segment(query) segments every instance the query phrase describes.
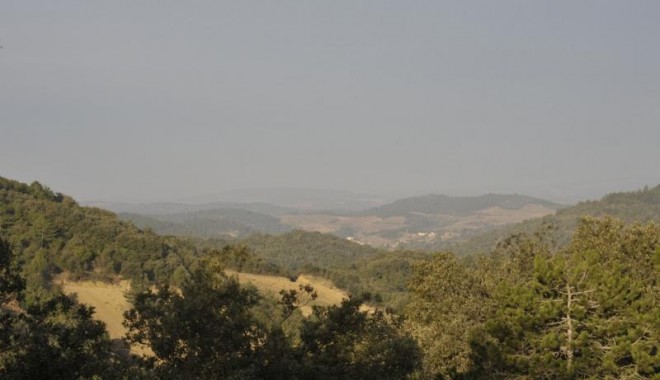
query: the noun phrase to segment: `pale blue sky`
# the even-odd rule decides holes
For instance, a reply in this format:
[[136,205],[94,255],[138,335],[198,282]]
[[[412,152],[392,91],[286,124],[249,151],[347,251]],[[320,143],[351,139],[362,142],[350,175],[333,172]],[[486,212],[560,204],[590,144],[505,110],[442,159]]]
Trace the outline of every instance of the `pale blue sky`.
[[452,194],[516,192],[562,200],[576,200],[660,182],[660,1],[307,1],[5,1],[0,2],[0,165],[0,175],[25,181],[38,180],[82,200],[167,200],[250,187],[287,187],[330,188],[397,196],[437,192]]

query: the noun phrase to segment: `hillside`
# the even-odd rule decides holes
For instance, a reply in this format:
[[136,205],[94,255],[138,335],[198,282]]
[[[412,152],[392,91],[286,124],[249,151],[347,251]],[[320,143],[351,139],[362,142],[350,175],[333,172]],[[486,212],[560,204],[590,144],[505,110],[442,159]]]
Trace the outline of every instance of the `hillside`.
[[297,230],[289,233],[275,236],[271,235],[253,235],[238,242],[250,249],[250,256],[244,266],[251,272],[279,273],[296,279],[299,274],[313,275],[331,280],[337,287],[355,295],[367,292],[377,296],[378,302],[382,301],[389,306],[399,309],[407,303],[408,298],[406,285],[414,263],[428,259],[429,255],[423,252],[403,251],[391,252],[352,242],[327,234]]
[[141,282],[169,281],[177,269],[190,265],[197,255],[197,248],[190,243],[176,238],[159,236],[152,232],[141,230],[130,223],[120,221],[113,213],[96,208],[81,207],[70,197],[54,192],[37,182],[29,185],[0,177],[0,216],[1,236],[9,242],[22,265],[29,284],[48,289],[52,275],[65,272],[74,279],[84,278],[107,279],[119,276]]
[[[2,178],[0,182],[0,215],[1,237],[8,241],[19,258],[31,289],[50,289],[53,276],[63,273],[69,281],[88,280],[115,280],[119,278],[140,283],[169,282],[177,284],[189,269],[195,266],[201,251],[213,249],[223,250],[229,241],[225,239],[182,239],[171,236],[160,236],[148,229],[142,231],[132,223],[119,220],[114,214],[97,208],[81,207],[70,197],[53,192],[39,183],[28,185]],[[357,271],[355,264],[384,253],[377,249],[318,232],[293,231],[279,235],[255,234],[233,242],[245,245],[251,250],[236,260],[228,261],[227,265],[260,274],[278,274],[296,277],[303,273],[327,278],[354,293],[365,291],[382,292],[384,298],[388,299],[389,286],[373,286],[364,273]],[[391,289],[400,291],[401,281]],[[168,228],[168,222],[158,222]]]
[[[280,234],[294,229],[331,234],[355,242],[381,248],[395,249],[404,247],[409,248],[444,247],[493,228],[551,214],[562,206],[541,199],[520,195],[491,194],[475,197],[454,197],[434,194],[425,196],[408,198],[358,212],[334,210],[316,211],[310,209],[303,211],[287,208],[277,208],[264,203],[233,203],[235,207],[218,208],[212,204],[200,205],[141,205],[133,207],[134,212],[119,214],[122,219],[131,221],[142,228],[150,228],[159,233],[204,238],[240,238],[253,233]],[[300,196],[299,201],[305,203],[306,192],[293,192],[287,195],[282,189],[277,195],[293,204],[295,196]],[[195,211],[175,212],[186,208]],[[120,207],[115,210],[127,209]],[[309,203],[319,205],[323,203]]]
[[551,214],[561,207],[557,204],[539,199],[521,195],[509,195],[490,194],[477,197],[452,197],[444,195],[430,195],[402,199],[389,204],[352,214],[314,213],[287,215],[281,217],[282,223],[304,230],[329,233],[358,242],[384,248],[419,248],[445,246],[493,228]]
[[[581,202],[574,206],[561,209],[554,214],[539,218],[529,220],[509,226],[504,226],[455,244],[449,247],[458,254],[487,253],[500,241],[505,237],[521,233],[532,233],[546,226],[551,227],[552,237],[558,245],[564,245],[568,243],[576,226],[581,218],[587,216],[599,217],[606,216],[615,217],[627,223],[640,222],[651,222],[660,223],[660,185],[635,191],[612,193],[599,200]],[[434,249],[430,245],[428,249]]]
[[349,265],[357,260],[363,259],[377,254],[379,250],[371,247],[357,244],[331,235],[297,230],[281,235],[273,235],[257,234],[238,241],[250,248],[255,254],[284,269],[293,272],[307,272],[315,268],[326,268],[341,267]]

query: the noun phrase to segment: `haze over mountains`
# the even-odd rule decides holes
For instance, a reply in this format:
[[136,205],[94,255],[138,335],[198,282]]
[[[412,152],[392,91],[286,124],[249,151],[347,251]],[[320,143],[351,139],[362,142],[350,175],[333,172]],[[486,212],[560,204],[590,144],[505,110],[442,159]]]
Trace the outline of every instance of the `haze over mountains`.
[[[521,195],[505,195],[491,194],[475,197],[454,197],[433,194],[401,199],[387,204],[375,197],[367,198],[347,192],[301,192],[278,190],[269,197],[266,191],[243,196],[246,202],[191,204],[95,204],[120,213],[121,218],[135,222],[138,226],[152,228],[158,233],[204,237],[238,237],[258,232],[265,233],[282,233],[293,229],[329,233],[363,244],[393,248],[405,244],[438,241],[453,241],[493,227],[550,214],[561,206],[553,202]],[[266,199],[278,202],[277,205],[250,201]],[[364,209],[368,203],[376,206]]]
[[135,203],[127,202],[95,201],[83,202],[87,205],[101,207],[117,212],[126,212],[150,214],[167,214],[183,212],[190,212],[220,208],[237,208],[272,215],[278,215],[298,211],[321,210],[346,211],[358,211],[378,206],[386,203],[389,199],[385,197],[369,194],[364,194],[341,190],[295,188],[253,188],[249,189],[237,189],[210,195],[186,198],[169,202],[153,202]]
[[331,0],[163,2],[19,1],[0,1],[0,379],[108,379],[363,380],[660,379],[660,48],[660,1],[425,1]]

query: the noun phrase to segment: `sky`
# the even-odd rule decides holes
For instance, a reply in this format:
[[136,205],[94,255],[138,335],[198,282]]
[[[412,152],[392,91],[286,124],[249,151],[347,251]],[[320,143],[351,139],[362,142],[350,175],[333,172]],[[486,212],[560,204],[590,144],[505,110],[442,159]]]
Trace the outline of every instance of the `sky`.
[[80,200],[163,201],[219,193],[232,189],[274,187],[340,189],[386,196],[403,196],[436,193],[467,196],[488,193],[519,193],[570,202],[660,183],[660,1],[617,1],[491,1],[341,0],[323,1],[45,1],[3,0],[0,6],[0,175],[26,182],[36,180]]

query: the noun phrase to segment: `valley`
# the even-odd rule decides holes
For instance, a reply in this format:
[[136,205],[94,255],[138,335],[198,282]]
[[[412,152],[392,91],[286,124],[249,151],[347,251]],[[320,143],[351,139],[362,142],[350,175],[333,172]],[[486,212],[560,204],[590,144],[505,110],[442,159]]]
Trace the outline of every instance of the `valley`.
[[[441,247],[467,238],[496,227],[552,214],[564,206],[543,200],[525,196],[490,194],[478,197],[451,197],[440,195],[430,195],[403,199],[373,208],[350,212],[339,210],[316,211],[305,209],[296,209],[268,214],[257,212],[252,203],[234,203],[231,209],[215,208],[212,204],[195,206],[210,209],[178,213],[141,214],[137,211],[148,209],[147,205],[135,205],[133,211],[119,213],[120,217],[143,228],[151,228],[158,233],[205,238],[222,237],[231,239],[242,238],[253,233],[283,233],[296,229],[305,231],[327,233],[358,243],[384,249]],[[123,204],[118,210],[131,210],[130,206]]]
[[583,380],[587,379],[660,380],[660,47],[660,1],[222,1],[178,1],[0,1],[0,380]]

